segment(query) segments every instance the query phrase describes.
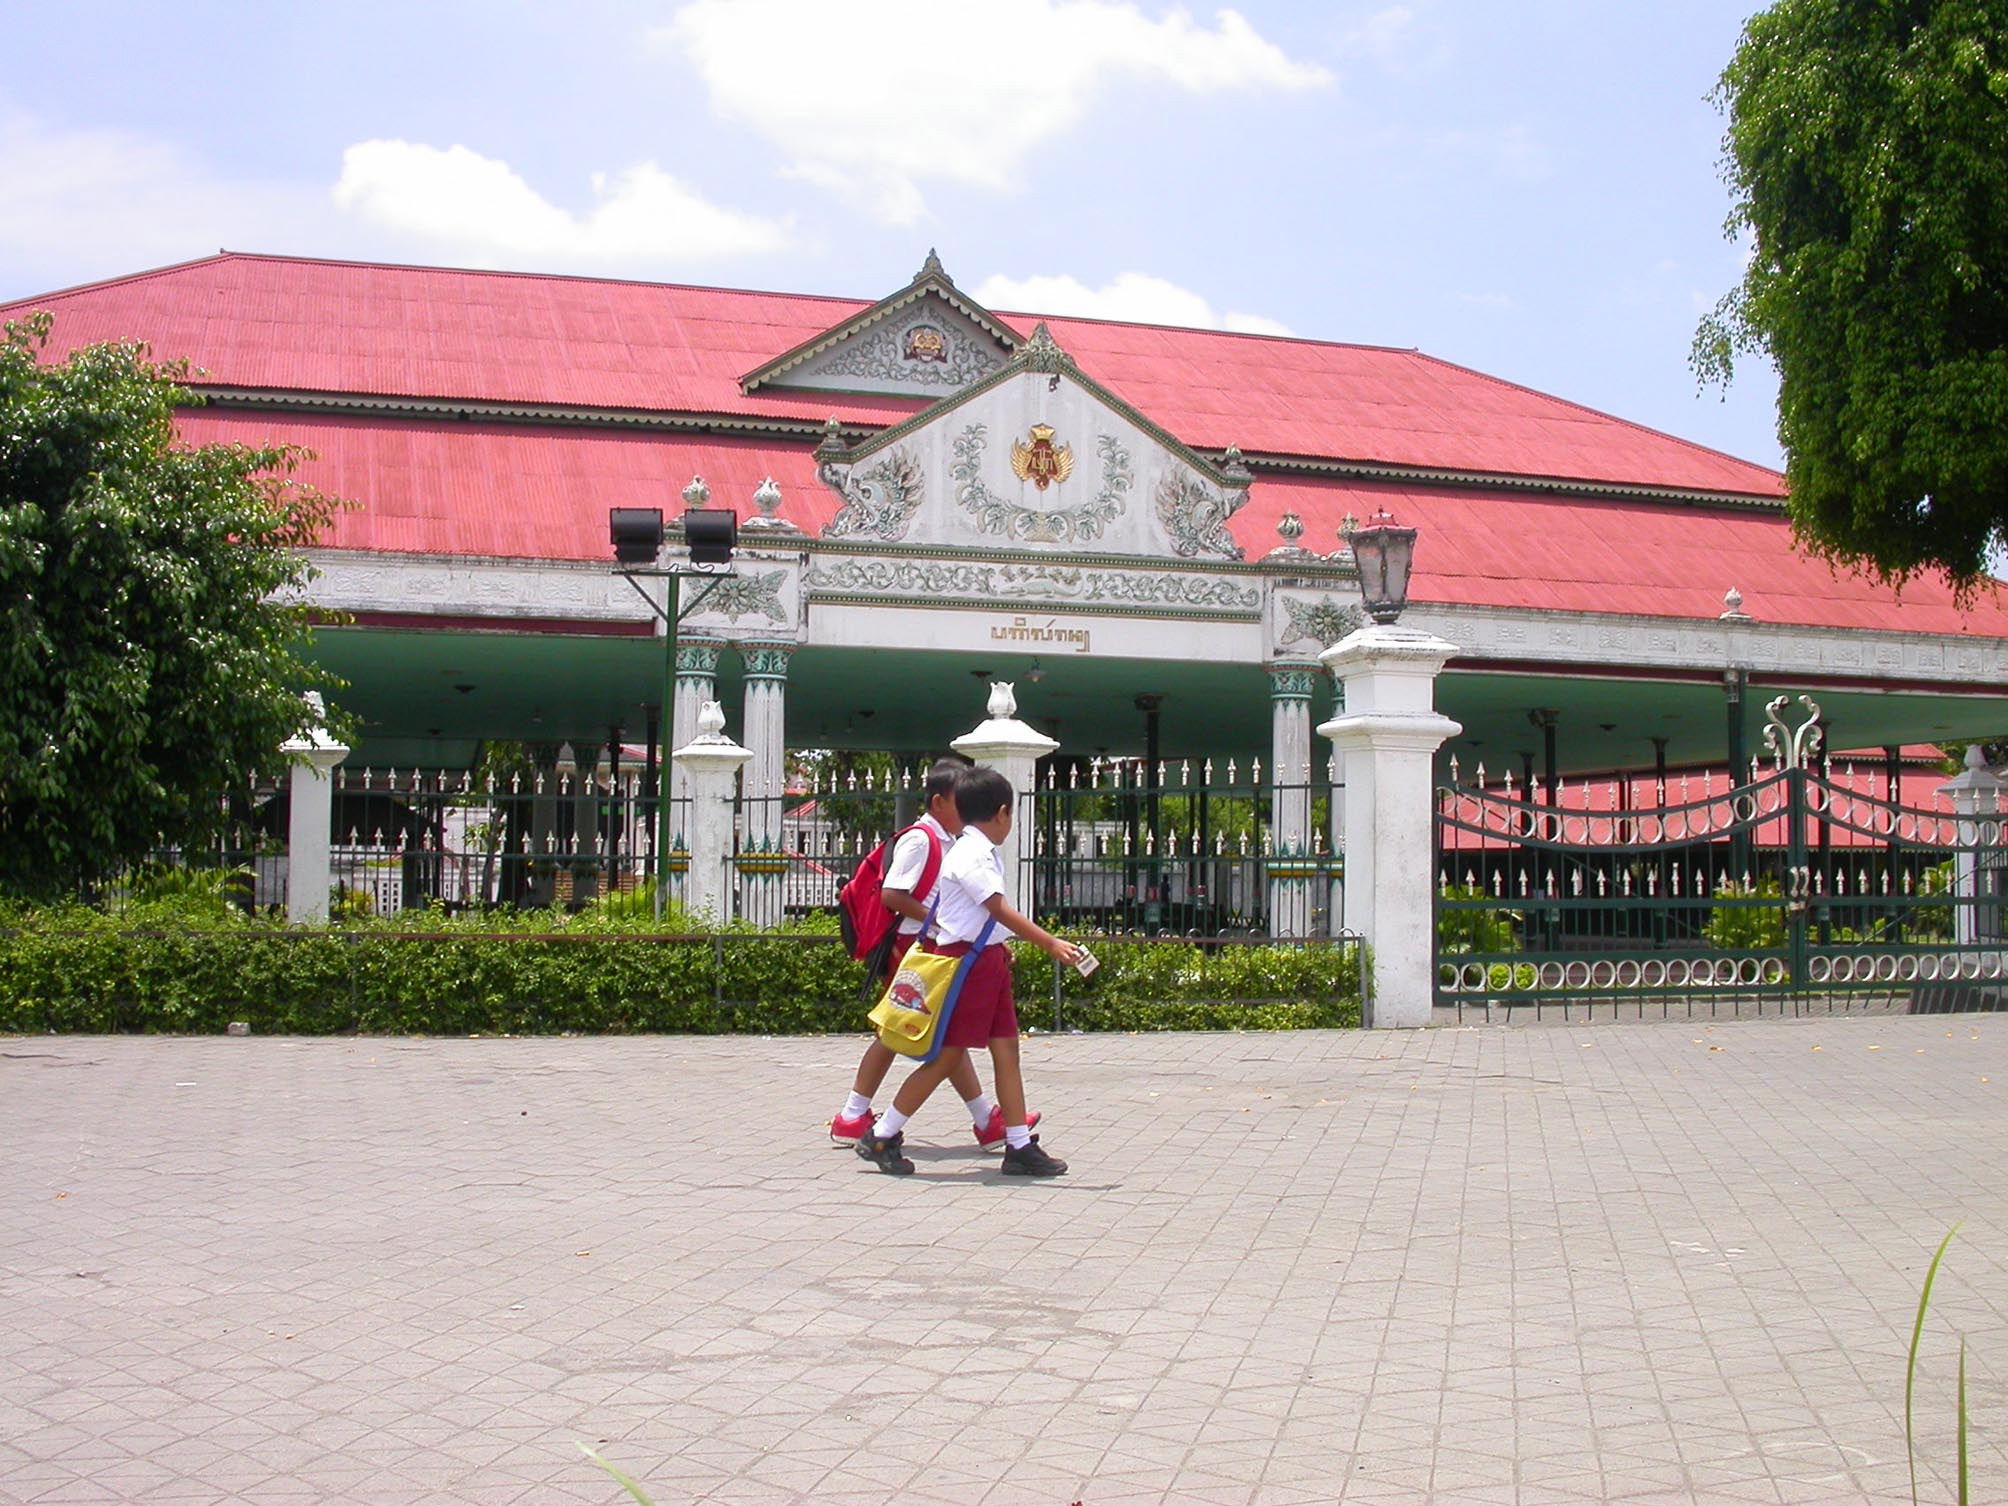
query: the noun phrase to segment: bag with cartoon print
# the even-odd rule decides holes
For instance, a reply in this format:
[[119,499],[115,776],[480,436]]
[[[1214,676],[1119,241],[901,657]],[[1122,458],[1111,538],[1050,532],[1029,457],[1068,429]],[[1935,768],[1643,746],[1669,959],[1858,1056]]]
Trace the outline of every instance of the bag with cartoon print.
[[963,982],[994,927],[994,921],[987,922],[975,945],[962,957],[943,956],[920,949],[932,926],[935,912],[932,906],[919,938],[899,964],[880,999],[867,1017],[877,1030],[879,1041],[892,1051],[923,1065],[935,1061],[945,1041],[948,1024]]

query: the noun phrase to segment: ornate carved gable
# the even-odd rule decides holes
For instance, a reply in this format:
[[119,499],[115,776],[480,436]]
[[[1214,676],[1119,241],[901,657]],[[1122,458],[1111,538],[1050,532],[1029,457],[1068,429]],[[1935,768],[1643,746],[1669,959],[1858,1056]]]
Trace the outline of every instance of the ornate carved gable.
[[1249,476],[1235,454],[1219,466],[1196,454],[1079,370],[1042,325],[1010,362],[972,387],[852,449],[832,429],[818,450],[819,474],[844,502],[824,537],[907,545],[1000,548],[1192,560],[1241,558],[1224,524],[1246,500]]
[[1005,366],[1016,350],[1020,337],[956,289],[933,252],[906,288],[742,378],[742,389],[749,393],[760,387],[817,390],[938,398],[964,390]]

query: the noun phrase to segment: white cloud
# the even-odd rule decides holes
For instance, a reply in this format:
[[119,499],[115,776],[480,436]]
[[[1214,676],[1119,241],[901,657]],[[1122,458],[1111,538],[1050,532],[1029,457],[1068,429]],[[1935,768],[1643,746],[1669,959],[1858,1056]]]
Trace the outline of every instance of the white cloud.
[[1122,80],[1139,80],[1202,96],[1237,90],[1305,90],[1327,86],[1332,76],[1320,65],[1292,60],[1233,10],[1221,10],[1207,28],[1181,8],[1151,20],[1133,5],[1101,0],[844,0],[694,0],[653,36],[692,60],[719,116],[762,133],[789,156],[789,174],[831,188],[860,193],[885,223],[910,226],[926,212],[921,184],[933,179],[1000,191],[1015,187],[1037,148],[1076,127],[1104,92]]
[[978,303],[991,308],[1059,316],[1090,317],[1132,322],[1286,336],[1293,332],[1280,322],[1255,314],[1216,311],[1203,296],[1161,278],[1135,272],[1123,272],[1100,289],[1092,289],[1070,275],[1033,276],[1017,280],[996,274],[983,281],[973,294]]
[[0,289],[0,296],[14,297],[215,253],[220,247],[278,249],[276,242],[312,238],[329,217],[308,188],[278,181],[224,181],[198,160],[169,143],[128,131],[55,127],[23,112],[0,114],[0,226],[0,245],[14,278],[37,279],[37,285]]
[[1395,4],[1365,15],[1346,27],[1339,35],[1339,49],[1346,54],[1368,60],[1388,74],[1400,77],[1413,77],[1433,70],[1448,59],[1448,49],[1442,28],[1425,20],[1417,8],[1407,4]]
[[540,268],[701,261],[780,249],[788,241],[789,225],[715,206],[649,161],[590,181],[596,202],[589,212],[576,215],[546,200],[506,163],[457,144],[445,149],[397,140],[372,140],[348,147],[332,197],[336,205],[377,225],[467,254],[533,261]]

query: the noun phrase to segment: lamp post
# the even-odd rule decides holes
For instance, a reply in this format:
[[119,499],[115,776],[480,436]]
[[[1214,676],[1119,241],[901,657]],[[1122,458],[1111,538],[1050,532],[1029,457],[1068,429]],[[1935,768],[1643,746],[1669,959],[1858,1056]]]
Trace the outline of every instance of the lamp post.
[[1363,528],[1347,527],[1341,535],[1354,553],[1365,610],[1376,624],[1393,624],[1405,608],[1417,529],[1398,527],[1393,517],[1383,508]]
[[[676,652],[680,611],[680,578],[685,575],[718,577],[728,574],[736,543],[737,517],[733,510],[692,506],[680,518],[688,553],[687,561],[656,567],[667,534],[660,508],[613,508],[609,510],[610,539],[615,553],[616,569],[641,594],[664,623],[665,663],[663,706],[666,712],[675,705]],[[657,763],[656,835],[653,868],[656,917],[660,919],[666,900],[672,813],[669,795],[671,760],[665,755]],[[655,575],[666,579],[665,603],[660,609],[636,578]],[[665,716],[664,742],[674,736],[674,718]],[[695,480],[691,490],[708,498],[708,489]],[[692,604],[693,609],[704,600],[701,593]]]

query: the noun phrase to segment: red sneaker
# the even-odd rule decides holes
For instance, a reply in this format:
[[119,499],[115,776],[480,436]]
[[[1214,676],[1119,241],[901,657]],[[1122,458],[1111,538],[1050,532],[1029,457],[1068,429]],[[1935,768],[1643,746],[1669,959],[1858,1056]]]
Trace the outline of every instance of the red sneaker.
[[[986,1126],[979,1128],[972,1125],[972,1131],[980,1147],[987,1150],[1003,1144],[1006,1137],[1001,1107],[993,1107],[993,1112]],[[1027,1111],[1027,1129],[1036,1127],[1040,1120],[1038,1111]]]
[[864,1135],[872,1129],[875,1123],[875,1116],[869,1111],[853,1118],[840,1114],[832,1119],[829,1128],[829,1135],[832,1145],[855,1146]]

